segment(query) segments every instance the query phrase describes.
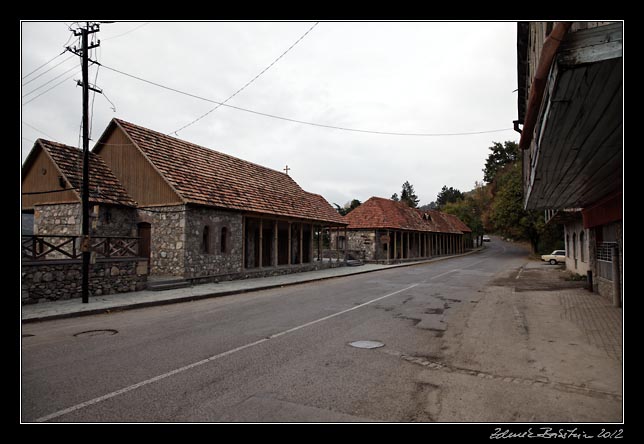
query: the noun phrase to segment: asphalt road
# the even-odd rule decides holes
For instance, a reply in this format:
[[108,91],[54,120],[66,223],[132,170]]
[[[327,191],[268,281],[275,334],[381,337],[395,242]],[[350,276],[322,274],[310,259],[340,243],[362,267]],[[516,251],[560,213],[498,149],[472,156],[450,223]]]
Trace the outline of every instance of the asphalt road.
[[[494,238],[483,252],[430,264],[407,267],[258,292],[108,314],[27,324],[22,326],[22,422],[318,422],[371,421],[408,422],[436,420],[426,406],[434,386],[418,374],[441,359],[446,348],[443,339],[453,316],[480,300],[482,291],[496,274],[525,265],[528,252]],[[379,341],[385,346],[372,349],[354,348],[350,343],[363,340]]]

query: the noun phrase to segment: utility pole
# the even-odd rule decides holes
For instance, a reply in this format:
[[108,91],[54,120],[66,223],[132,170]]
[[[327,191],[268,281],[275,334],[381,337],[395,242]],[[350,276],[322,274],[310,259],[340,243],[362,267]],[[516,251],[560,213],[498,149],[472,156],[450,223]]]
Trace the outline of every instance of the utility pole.
[[78,52],[75,47],[72,51],[69,47],[66,49],[82,57],[82,84],[79,82],[82,87],[83,133],[83,172],[82,195],[82,242],[81,246],[82,256],[82,303],[88,303],[89,287],[89,270],[91,254],[91,244],[89,228],[89,120],[88,112],[89,104],[89,89],[100,93],[101,91],[94,88],[90,87],[88,77],[88,64],[89,62],[88,51],[100,45],[100,40],[96,43],[89,45],[88,40],[88,35],[99,31],[99,25],[86,22],[86,27],[74,30],[74,36],[81,36],[81,40],[82,48]]

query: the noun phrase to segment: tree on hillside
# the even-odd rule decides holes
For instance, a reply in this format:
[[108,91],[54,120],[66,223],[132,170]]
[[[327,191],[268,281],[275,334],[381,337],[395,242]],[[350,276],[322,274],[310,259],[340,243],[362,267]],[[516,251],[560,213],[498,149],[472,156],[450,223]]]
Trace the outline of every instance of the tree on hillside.
[[519,148],[517,143],[512,141],[507,141],[502,144],[498,142],[493,142],[493,146],[488,148],[493,152],[488,157],[486,161],[485,168],[483,169],[485,182],[490,183],[492,182],[499,171],[505,166],[518,160],[519,156]]
[[443,208],[445,204],[450,203],[456,202],[460,200],[464,199],[464,194],[459,190],[452,187],[448,188],[445,184],[437,196],[436,203],[439,209]]
[[344,216],[350,212],[354,209],[361,205],[361,204],[360,200],[356,199],[354,199],[350,202],[348,202],[342,207],[335,203],[334,204],[338,213]]
[[415,193],[414,188],[408,181],[406,181],[402,186],[400,201],[405,203],[412,208],[417,208],[419,201],[419,199]]
[[[530,241],[533,252],[538,252],[543,249],[549,249],[550,242],[556,241],[557,237],[563,238],[562,228],[552,224],[546,226],[543,211],[533,210],[525,210],[523,204],[523,193],[521,163],[517,161],[501,170],[494,179],[498,187],[491,206],[490,221],[495,228],[495,231],[504,236],[514,239],[524,239]],[[541,241],[548,240],[548,244]]]
[[481,212],[477,205],[477,203],[474,198],[470,196],[466,196],[465,198],[454,202],[449,202],[444,205],[441,211],[450,214],[455,215],[471,229],[473,236],[479,236],[485,233],[481,219]]
[[418,205],[419,199],[415,193],[414,188],[407,180],[402,186],[400,198],[397,193],[393,194],[390,199],[394,201],[398,201],[406,203],[409,207],[416,208]]

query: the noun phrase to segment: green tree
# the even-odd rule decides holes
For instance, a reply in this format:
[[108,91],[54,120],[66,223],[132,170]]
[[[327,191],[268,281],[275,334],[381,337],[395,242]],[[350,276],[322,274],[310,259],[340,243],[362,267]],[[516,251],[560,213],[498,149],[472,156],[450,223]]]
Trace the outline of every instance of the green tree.
[[353,210],[354,209],[361,205],[361,201],[357,199],[353,199],[352,201],[348,202],[342,207],[341,208],[338,204],[334,203],[335,208],[336,206],[336,211],[343,216],[347,214]]
[[454,215],[467,225],[471,229],[474,236],[484,235],[484,231],[483,224],[481,220],[481,211],[477,204],[476,200],[471,196],[466,196],[465,198],[454,202],[449,202],[445,204],[441,211]]
[[437,196],[436,204],[440,210],[448,203],[452,203],[464,199],[464,194],[459,190],[452,187],[448,188],[445,184]]
[[547,250],[551,250],[553,245],[559,245],[558,239],[563,239],[562,228],[552,224],[546,224],[543,210],[525,210],[523,203],[524,197],[523,190],[521,162],[517,161],[498,171],[495,179],[497,191],[491,206],[490,220],[497,233],[516,240],[529,240],[534,254]]
[[398,201],[400,200],[397,193],[394,193],[391,197],[390,199],[394,201]]
[[512,141],[507,141],[502,144],[498,142],[493,142],[493,146],[488,148],[493,152],[488,157],[486,161],[485,168],[483,169],[485,182],[490,183],[495,179],[495,177],[500,170],[507,165],[517,161],[519,157],[519,148],[517,143]]
[[414,188],[408,181],[404,181],[406,182],[402,186],[401,194],[400,197],[400,201],[405,203],[412,208],[417,208],[419,201],[419,199],[415,193]]

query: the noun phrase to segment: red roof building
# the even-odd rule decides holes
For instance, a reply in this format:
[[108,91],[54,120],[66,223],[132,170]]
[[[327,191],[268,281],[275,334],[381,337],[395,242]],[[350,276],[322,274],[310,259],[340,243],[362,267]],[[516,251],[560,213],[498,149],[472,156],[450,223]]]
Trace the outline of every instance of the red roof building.
[[347,236],[336,235],[334,241],[338,243],[339,248],[343,248],[345,242],[350,255],[357,259],[368,261],[387,262],[409,260],[414,260],[436,256],[463,253],[467,247],[471,246],[471,229],[455,216],[433,210],[421,210],[409,207],[405,203],[377,197],[372,197],[345,216],[348,231]]
[[322,196],[305,191],[286,174],[119,119],[113,119],[96,144],[92,152],[101,157],[139,206],[138,227],[142,237],[149,237],[151,273],[202,281],[272,274],[317,267],[314,251],[315,236],[324,227],[343,227],[347,224]]

